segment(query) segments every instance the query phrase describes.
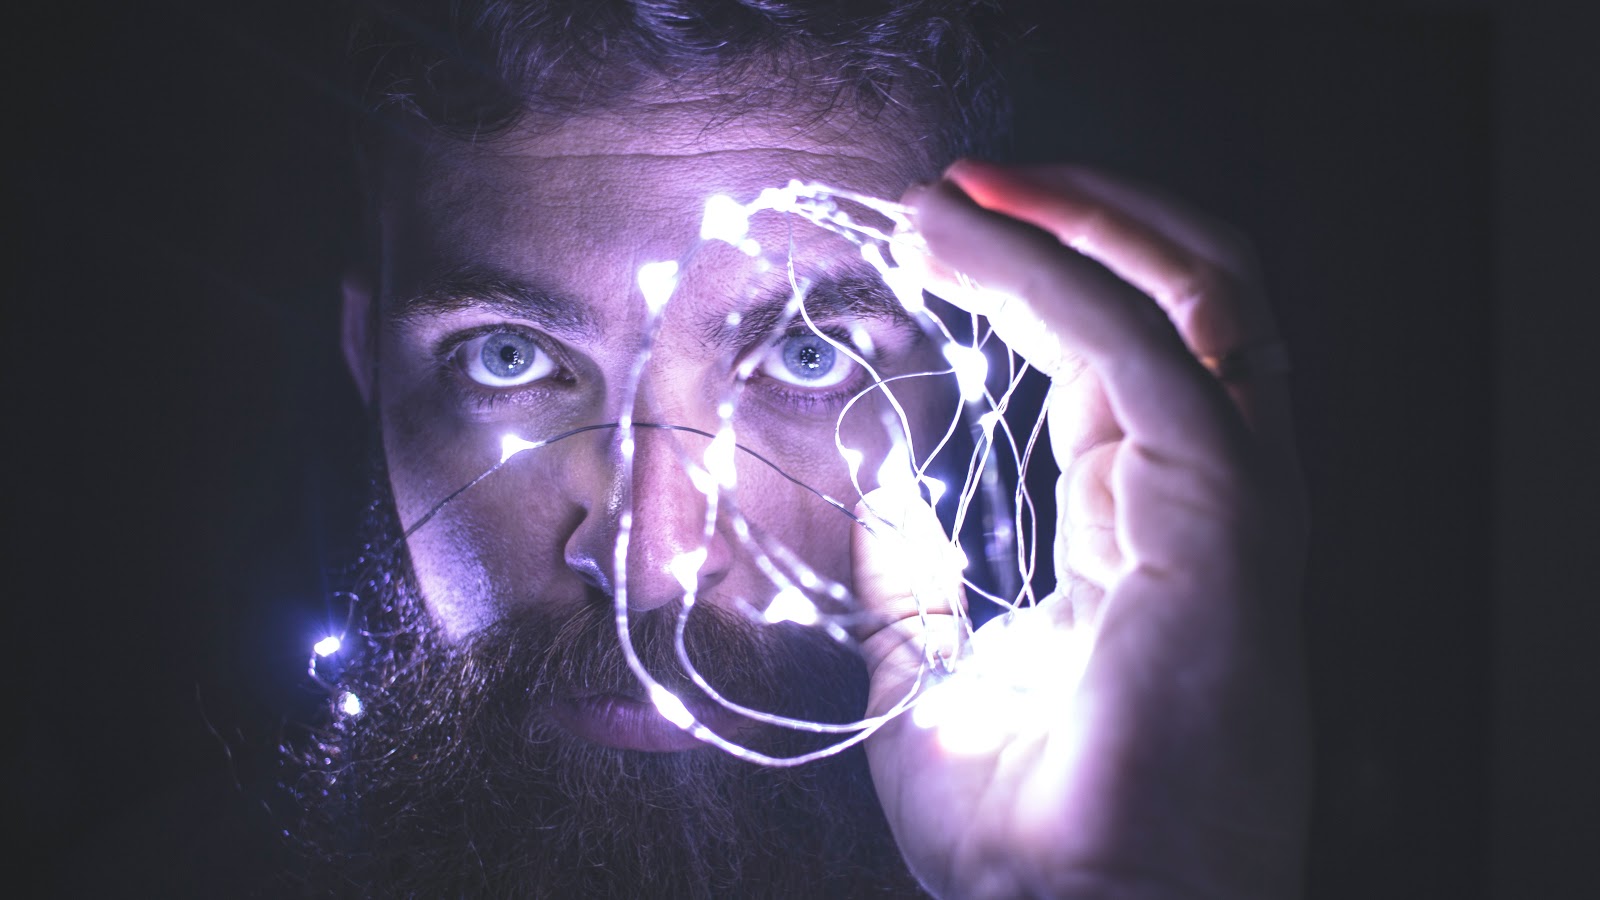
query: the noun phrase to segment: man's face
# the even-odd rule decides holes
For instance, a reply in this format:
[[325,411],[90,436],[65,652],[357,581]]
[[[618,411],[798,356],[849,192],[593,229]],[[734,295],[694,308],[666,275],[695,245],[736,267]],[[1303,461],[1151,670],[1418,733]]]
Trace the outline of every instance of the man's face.
[[[740,444],[772,462],[737,453],[737,492],[724,499],[708,539],[705,494],[690,478],[688,461],[702,461],[711,440],[693,432],[644,427],[637,430],[629,482],[614,427],[599,427],[522,454],[440,510],[407,540],[418,586],[444,636],[455,643],[521,613],[556,618],[587,604],[609,604],[617,589],[615,550],[621,524],[632,519],[625,572],[627,605],[637,614],[676,604],[683,594],[681,560],[698,558],[699,600],[739,614],[764,609],[779,588],[763,573],[730,512],[737,507],[755,535],[784,545],[824,578],[849,585],[850,520],[806,487],[852,505],[857,495],[834,437],[860,452],[863,491],[894,441],[887,405],[875,391],[839,415],[872,380],[868,372],[807,329],[778,315],[791,296],[790,259],[817,329],[858,348],[884,378],[944,367],[850,243],[797,219],[766,212],[751,221],[759,258],[717,241],[695,248],[705,202],[714,193],[745,200],[794,178],[895,198],[922,171],[893,131],[841,116],[803,130],[780,121],[715,124],[707,103],[678,101],[567,122],[551,133],[521,130],[479,145],[435,136],[384,172],[380,214],[382,254],[376,335],[360,340],[362,296],[351,295],[352,364],[378,412],[394,501],[402,526],[411,526],[498,461],[505,434],[534,441],[621,419],[624,394],[644,345],[646,306],[635,281],[642,264],[683,259],[684,268],[641,376],[633,413],[636,422],[718,431],[720,404],[736,399],[732,421]],[[683,750],[695,743],[629,698],[559,697],[556,720],[583,739],[628,750]],[[938,379],[909,379],[895,388],[913,423],[933,423]],[[734,727],[699,707],[715,730]],[[714,655],[702,669],[717,683]],[[741,365],[753,372],[739,391]]]

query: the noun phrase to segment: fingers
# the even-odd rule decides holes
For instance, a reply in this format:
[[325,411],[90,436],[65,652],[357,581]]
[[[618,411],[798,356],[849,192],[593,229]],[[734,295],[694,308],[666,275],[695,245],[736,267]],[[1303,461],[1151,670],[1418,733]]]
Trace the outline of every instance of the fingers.
[[1094,170],[1062,166],[1009,169],[965,159],[951,166],[946,175],[982,207],[999,210],[1049,231],[1063,243],[1099,261],[1160,303],[1196,354],[1216,357],[1275,336],[1277,324],[1257,284],[1256,261],[1247,243],[1229,228],[1148,189]]
[[1062,518],[1062,532],[1057,543],[1057,572],[1069,573],[1102,590],[1111,587],[1123,569],[1124,558],[1115,533],[1115,503],[1112,487],[1112,472],[1118,444],[1102,444],[1078,455],[1058,481],[1057,502]]
[[[1046,329],[1042,321],[1027,304],[1009,302],[1010,298],[979,285],[938,258],[927,254],[925,240],[891,247],[898,269],[910,274],[909,283],[951,303],[963,311],[984,316],[1011,349],[1022,356],[1033,368],[1055,380],[1064,373],[1084,368],[1081,361],[1070,359],[1059,342]],[[918,188],[914,188],[902,198],[909,204]]]
[[[1259,267],[1250,244],[1232,228],[1146,186],[1096,170],[1070,166],[1002,167],[965,159],[953,165],[946,174],[980,206],[1009,214],[1046,230],[1063,243],[1097,260],[1159,303],[1196,356],[1218,358],[1277,340],[1276,320],[1260,286]],[[1279,374],[1259,374],[1226,385],[1246,420],[1274,448],[1292,456],[1292,434],[1287,383]]]
[[996,332],[1010,345],[1037,343],[1044,337],[1054,341],[1068,354],[1081,356],[1098,377],[1116,422],[1132,441],[1148,451],[1209,466],[1235,438],[1236,414],[1213,378],[1192,355],[1162,311],[1148,296],[1092,259],[1063,247],[1056,237],[1028,223],[980,207],[947,182],[906,195],[917,211],[916,226],[934,256],[982,284],[1011,298],[1005,307],[1020,306],[1030,314],[1021,320],[1035,330],[1016,335],[1006,320],[990,318]]
[[1124,435],[1111,410],[1099,374],[1079,360],[1071,360],[1053,379],[1048,399],[1048,425],[1052,449],[1058,458],[1069,462],[1092,448],[1120,440]]

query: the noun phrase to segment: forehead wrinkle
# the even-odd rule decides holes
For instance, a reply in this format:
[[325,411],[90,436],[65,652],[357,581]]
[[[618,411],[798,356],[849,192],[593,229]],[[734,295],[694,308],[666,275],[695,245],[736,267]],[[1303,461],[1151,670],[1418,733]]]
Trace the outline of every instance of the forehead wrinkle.
[[[805,149],[763,146],[740,149],[720,149],[677,152],[613,151],[597,151],[593,149],[582,152],[565,153],[544,151],[512,152],[492,154],[489,159],[506,162],[529,162],[534,161],[589,164],[598,159],[633,161],[644,163],[716,162],[725,157],[746,158],[748,154],[762,154],[807,160],[815,160],[830,166],[842,161],[861,164],[882,165],[881,161],[867,155],[843,152],[838,148]],[[742,162],[738,168],[755,168],[754,162]]]
[[587,159],[599,156],[668,160],[710,158],[731,154],[768,154],[881,164],[889,158],[920,167],[927,164],[917,152],[907,152],[908,145],[915,145],[917,127],[909,122],[868,119],[846,114],[826,117],[820,122],[809,117],[798,120],[782,111],[752,111],[724,120],[689,103],[643,104],[622,115],[597,112],[568,120],[553,130],[544,130],[531,121],[486,141],[464,141],[437,132],[423,135],[416,148],[424,155],[473,157],[479,160],[535,156],[551,159]]
[[[702,140],[682,140],[682,151],[662,146],[672,136],[656,132],[618,134],[616,142],[589,139],[564,146],[548,135],[502,137],[485,144],[467,144],[438,137],[423,157],[458,172],[463,164],[479,176],[504,168],[515,177],[521,166],[547,164],[574,174],[543,186],[584,196],[601,183],[631,180],[649,181],[654,170],[685,164],[721,173],[728,183],[699,183],[696,190],[706,194],[739,191],[747,180],[782,183],[790,179],[854,182],[864,176],[875,182],[887,174],[898,190],[924,174],[918,162],[882,135],[872,142],[843,141],[811,146],[788,146],[754,142],[706,149]],[[840,180],[838,168],[842,165],[853,171]],[[859,190],[865,185],[844,183],[835,186]],[[682,174],[673,180],[681,185]]]
[[[791,180],[813,181],[864,193],[891,194],[909,181],[875,170],[867,158],[784,152],[776,158],[754,159],[735,151],[679,156],[595,153],[578,156],[532,156],[494,166],[473,168],[470,184],[450,183],[444,191],[459,215],[470,218],[484,206],[503,208],[511,220],[536,210],[617,226],[642,224],[645,219],[663,226],[696,230],[707,199],[722,194],[741,202],[751,202],[763,188],[780,187]],[[536,181],[527,179],[531,171],[540,173]],[[753,229],[761,230],[764,223],[752,222]]]

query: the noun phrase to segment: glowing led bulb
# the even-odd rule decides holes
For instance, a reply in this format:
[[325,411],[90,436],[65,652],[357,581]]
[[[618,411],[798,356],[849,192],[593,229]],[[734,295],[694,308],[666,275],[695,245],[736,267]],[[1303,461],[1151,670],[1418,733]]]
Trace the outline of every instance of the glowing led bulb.
[[719,484],[715,476],[702,467],[691,465],[687,469],[690,480],[695,489],[702,495],[709,497],[714,496],[719,489]]
[[879,487],[892,487],[906,489],[915,489],[915,479],[909,455],[904,445],[898,442],[887,454],[877,473],[877,479]]
[[683,729],[688,730],[696,723],[694,717],[689,711],[683,702],[675,695],[658,684],[652,684],[649,689],[651,701],[664,718]]
[[797,202],[799,195],[806,190],[805,185],[797,179],[791,179],[784,188],[769,187],[763,189],[749,207],[753,210],[771,209],[787,212],[801,212]]
[[505,462],[517,454],[526,450],[537,448],[540,444],[536,442],[528,441],[514,434],[508,433],[501,438],[501,463]]
[[700,233],[701,240],[719,240],[738,247],[748,235],[749,209],[724,193],[709,197],[705,204]]
[[789,621],[804,625],[813,625],[819,620],[819,612],[816,606],[797,589],[792,586],[786,586],[771,601],[764,613],[765,620],[770,623]]
[[988,372],[988,359],[981,350],[952,342],[944,345],[942,349],[945,356],[954,370],[962,398],[968,402],[974,402],[983,398]]
[[1092,647],[1091,629],[1083,627],[1067,629],[1051,621],[1049,609],[1031,606],[992,621],[977,631],[953,674],[931,687],[913,712],[913,722],[923,727],[937,729],[940,746],[950,753],[978,753],[992,750],[1008,737],[1032,728],[1045,727],[1065,713],[1087,664]]
[[320,657],[327,657],[341,650],[342,642],[338,636],[329,635],[316,642],[313,647],[315,654]]
[[363,706],[358,696],[351,692],[345,691],[340,694],[337,704],[342,713],[349,717],[359,716],[363,710]]
[[639,268],[637,278],[639,287],[652,313],[658,313],[667,303],[677,286],[679,265],[675,260],[647,263]]
[[698,582],[698,574],[707,557],[707,551],[703,546],[694,550],[678,554],[669,564],[669,570],[678,581],[683,590],[687,593],[696,589]]
[[723,428],[712,441],[704,455],[705,468],[724,489],[732,490],[736,484],[735,449],[734,431],[730,428]]

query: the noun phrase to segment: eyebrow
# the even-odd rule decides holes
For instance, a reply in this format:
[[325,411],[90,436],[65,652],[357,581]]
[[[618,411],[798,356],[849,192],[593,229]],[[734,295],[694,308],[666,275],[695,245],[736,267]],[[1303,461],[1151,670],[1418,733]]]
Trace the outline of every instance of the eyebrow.
[[394,320],[402,324],[469,310],[487,312],[507,318],[523,319],[550,333],[580,339],[595,339],[599,333],[599,324],[586,306],[564,297],[558,292],[518,274],[480,265],[472,265],[451,270],[424,282],[412,295],[398,303],[393,313]]
[[[813,321],[849,318],[869,318],[889,321],[896,327],[917,328],[916,324],[893,293],[873,270],[828,273],[814,279],[805,290],[804,309]],[[737,324],[730,325],[724,316],[711,317],[700,326],[704,341],[725,346],[746,347],[769,340],[789,323],[784,316],[794,293],[786,279],[781,287],[768,292],[752,306],[741,310]],[[804,322],[797,312],[792,317],[793,322]]]

